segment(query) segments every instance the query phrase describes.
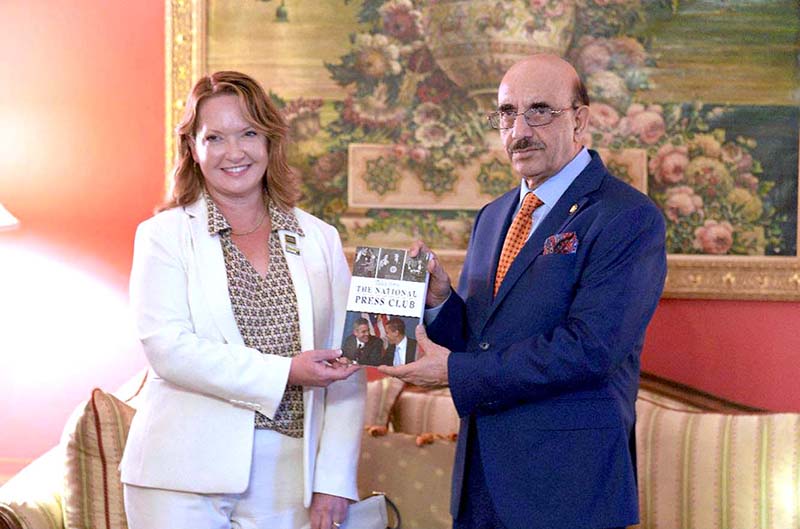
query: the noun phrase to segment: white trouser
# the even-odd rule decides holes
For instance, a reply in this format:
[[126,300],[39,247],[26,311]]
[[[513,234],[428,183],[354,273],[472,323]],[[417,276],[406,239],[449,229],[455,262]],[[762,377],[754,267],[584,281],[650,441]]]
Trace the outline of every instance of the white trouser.
[[[299,529],[309,526],[308,510],[303,505],[303,440],[288,437],[270,430],[256,429],[248,489],[242,494],[201,494],[124,485],[124,499],[129,529]],[[197,461],[201,467],[205,462]]]

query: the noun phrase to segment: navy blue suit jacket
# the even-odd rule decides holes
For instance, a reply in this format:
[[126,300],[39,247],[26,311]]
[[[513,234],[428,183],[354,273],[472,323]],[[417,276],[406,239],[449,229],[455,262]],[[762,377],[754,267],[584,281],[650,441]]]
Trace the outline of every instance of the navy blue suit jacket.
[[[475,421],[484,473],[498,516],[509,529],[596,528],[624,526],[638,522],[634,426],[641,351],[647,326],[661,295],[666,274],[665,231],[663,215],[646,196],[609,174],[596,152],[590,151],[592,159],[533,233],[513,263],[495,299],[492,287],[501,248],[518,202],[519,192],[516,188],[484,207],[476,218],[457,292],[452,294],[428,329],[429,337],[452,350],[448,365],[449,383],[455,406],[462,419],[453,476],[452,515],[458,515],[469,421]],[[542,253],[547,237],[572,232],[579,239],[575,253]]]

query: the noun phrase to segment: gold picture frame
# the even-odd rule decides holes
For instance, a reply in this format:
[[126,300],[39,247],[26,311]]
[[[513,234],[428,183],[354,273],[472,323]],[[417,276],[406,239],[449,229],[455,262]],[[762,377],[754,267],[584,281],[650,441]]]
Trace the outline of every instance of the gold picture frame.
[[[722,256],[671,254],[668,258],[669,267],[664,296],[671,298],[686,298],[800,301],[800,256]],[[167,0],[165,17],[166,119],[166,172],[171,168],[174,157],[174,144],[173,131],[183,112],[183,102],[194,80],[206,72],[206,56],[208,0]],[[445,251],[442,256],[452,272],[459,270],[463,252]],[[800,249],[800,235],[796,247]],[[800,212],[800,199],[796,211]]]

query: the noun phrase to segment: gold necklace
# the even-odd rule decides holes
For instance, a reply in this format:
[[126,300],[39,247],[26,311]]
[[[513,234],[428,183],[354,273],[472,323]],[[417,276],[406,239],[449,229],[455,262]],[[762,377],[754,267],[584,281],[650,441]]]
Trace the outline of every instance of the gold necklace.
[[231,226],[231,235],[240,236],[245,236],[253,233],[257,231],[263,224],[267,215],[266,206],[262,212],[262,215],[260,219],[257,224],[253,228],[248,231],[242,232],[235,232]]

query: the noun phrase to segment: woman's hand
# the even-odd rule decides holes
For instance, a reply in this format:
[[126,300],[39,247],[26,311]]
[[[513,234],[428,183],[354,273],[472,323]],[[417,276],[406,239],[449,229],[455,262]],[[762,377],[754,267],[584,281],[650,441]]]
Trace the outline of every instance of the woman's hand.
[[307,350],[292,358],[288,380],[288,384],[308,386],[326,387],[333,382],[347,378],[360,369],[358,365],[349,365],[339,361],[341,350],[323,349],[319,350]]
[[322,493],[313,493],[310,508],[311,529],[334,529],[344,522],[347,514],[347,509],[351,501],[346,498],[331,495]]

